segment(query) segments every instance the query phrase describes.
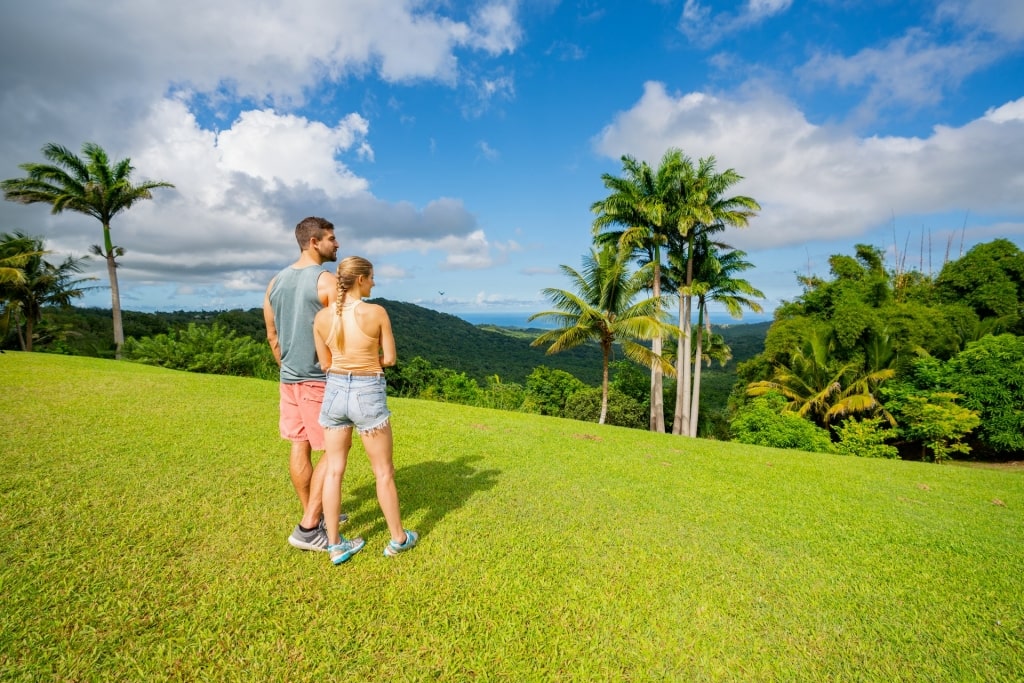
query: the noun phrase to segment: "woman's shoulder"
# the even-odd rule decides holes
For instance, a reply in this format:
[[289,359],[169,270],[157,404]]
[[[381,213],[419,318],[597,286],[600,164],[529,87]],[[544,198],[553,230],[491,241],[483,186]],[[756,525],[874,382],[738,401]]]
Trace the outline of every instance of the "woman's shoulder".
[[387,315],[386,309],[382,306],[378,304],[363,300],[360,305],[360,310],[374,315]]

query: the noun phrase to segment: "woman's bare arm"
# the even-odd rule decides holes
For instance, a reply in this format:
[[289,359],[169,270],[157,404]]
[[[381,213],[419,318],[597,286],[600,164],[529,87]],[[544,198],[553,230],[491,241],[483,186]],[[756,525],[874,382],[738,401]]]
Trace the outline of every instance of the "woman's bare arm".
[[331,326],[331,318],[334,314],[333,308],[325,308],[318,312],[314,319],[314,340],[317,356],[321,367],[324,372],[328,371],[332,364],[332,354],[326,342],[326,337],[330,330]]

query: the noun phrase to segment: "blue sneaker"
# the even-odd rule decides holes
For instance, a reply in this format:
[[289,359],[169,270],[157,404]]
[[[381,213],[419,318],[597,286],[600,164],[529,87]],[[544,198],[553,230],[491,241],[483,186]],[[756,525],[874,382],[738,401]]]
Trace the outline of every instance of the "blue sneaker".
[[383,552],[383,556],[392,557],[400,553],[411,549],[417,544],[419,536],[416,532],[406,529],[405,528],[406,538],[405,542],[400,544],[391,539]]
[[345,562],[362,549],[365,544],[364,540],[359,537],[350,540],[342,537],[338,544],[330,545],[326,549],[333,564],[338,565]]

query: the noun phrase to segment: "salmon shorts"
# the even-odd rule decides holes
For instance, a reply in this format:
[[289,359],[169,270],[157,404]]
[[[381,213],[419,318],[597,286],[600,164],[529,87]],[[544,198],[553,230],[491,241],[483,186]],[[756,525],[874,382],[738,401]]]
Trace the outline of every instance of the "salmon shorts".
[[304,442],[308,441],[312,450],[324,450],[324,436],[323,429],[319,423],[319,418],[324,397],[325,381],[308,381],[297,383],[280,383],[280,433],[282,438],[294,442]]

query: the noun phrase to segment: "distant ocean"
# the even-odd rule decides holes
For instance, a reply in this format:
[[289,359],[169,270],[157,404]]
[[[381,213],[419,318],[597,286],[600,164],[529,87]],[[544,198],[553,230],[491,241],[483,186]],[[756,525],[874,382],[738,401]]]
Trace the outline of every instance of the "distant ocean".
[[551,329],[555,326],[542,318],[528,323],[529,313],[502,313],[480,312],[469,312],[465,313],[452,313],[458,317],[474,325],[488,324],[503,327]]
[[[503,327],[551,329],[555,327],[551,322],[542,318],[531,322],[526,321],[531,314],[525,313],[500,313],[480,312],[454,313],[452,314],[474,325],[488,324]],[[719,325],[736,325],[772,321],[771,313],[761,314],[746,313],[741,320],[734,319],[726,313],[719,313],[711,312],[712,324]]]

